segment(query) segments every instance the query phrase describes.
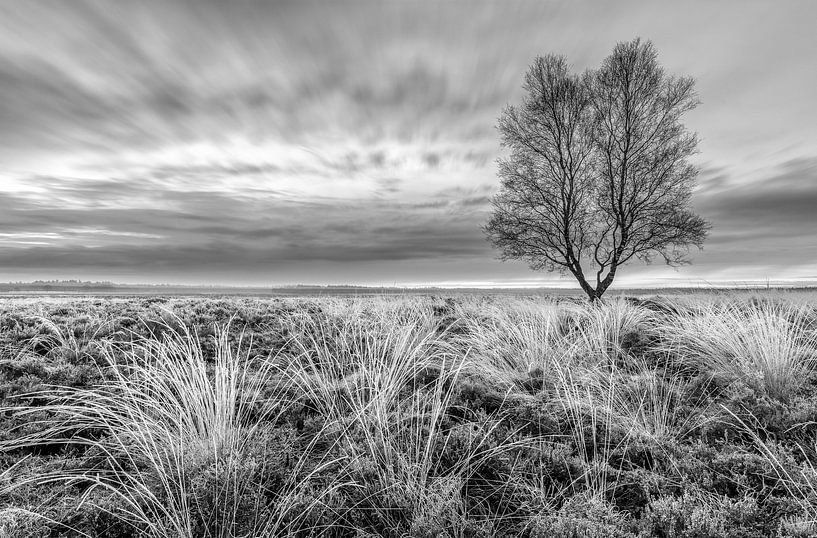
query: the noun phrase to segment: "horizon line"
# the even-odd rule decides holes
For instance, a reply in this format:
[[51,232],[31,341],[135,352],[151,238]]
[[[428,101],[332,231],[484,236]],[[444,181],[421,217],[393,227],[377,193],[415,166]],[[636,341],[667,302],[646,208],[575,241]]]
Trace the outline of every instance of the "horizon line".
[[[35,287],[55,286],[64,287],[77,287],[150,288],[194,288],[251,290],[252,289],[289,289],[308,288],[328,289],[337,288],[354,289],[435,290],[479,289],[526,290],[582,290],[577,286],[573,286],[568,283],[543,283],[527,282],[523,283],[483,282],[443,282],[372,284],[328,284],[304,283],[282,284],[175,283],[171,282],[153,283],[131,283],[70,279],[58,279],[44,280],[38,279],[30,281],[16,281],[0,282],[0,287],[26,286]],[[789,289],[817,288],[817,278],[803,279],[699,280],[674,281],[660,284],[646,282],[638,285],[613,285],[609,291],[641,289],[748,289],[762,288]]]

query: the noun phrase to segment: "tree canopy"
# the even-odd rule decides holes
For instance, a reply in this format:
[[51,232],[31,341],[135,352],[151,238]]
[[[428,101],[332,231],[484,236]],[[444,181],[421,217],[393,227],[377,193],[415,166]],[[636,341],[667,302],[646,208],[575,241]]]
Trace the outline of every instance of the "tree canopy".
[[498,123],[502,145],[510,150],[508,157],[499,160],[500,191],[492,198],[493,212],[485,228],[486,235],[501,252],[501,259],[520,259],[536,270],[568,272],[573,275],[591,300],[600,298],[613,282],[619,266],[637,258],[648,263],[657,257],[672,265],[686,263],[689,246],[702,247],[710,225],[692,211],[690,201],[698,170],[688,160],[697,150],[697,137],[682,124],[681,117],[699,103],[692,78],[667,75],[658,62],[653,43],[636,40],[618,44],[598,69],[573,74],[565,57],[550,55],[536,58],[526,74],[524,86],[526,93],[521,105],[505,107]]

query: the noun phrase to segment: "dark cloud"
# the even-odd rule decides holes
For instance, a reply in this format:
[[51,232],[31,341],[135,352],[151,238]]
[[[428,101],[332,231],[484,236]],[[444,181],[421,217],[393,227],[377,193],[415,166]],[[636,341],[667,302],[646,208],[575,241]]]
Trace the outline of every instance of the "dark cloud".
[[[4,201],[10,209],[0,216],[0,223],[8,237],[0,237],[0,252],[4,267],[10,270],[55,265],[72,271],[91,267],[136,268],[154,267],[165,271],[204,266],[220,271],[228,263],[237,263],[249,271],[260,271],[263,267],[318,262],[363,263],[375,261],[397,262],[412,259],[457,259],[464,256],[490,256],[489,248],[477,230],[483,216],[471,212],[429,211],[425,206],[367,200],[347,201],[342,204],[292,201],[273,198],[255,199],[216,192],[155,192],[149,184],[138,187],[127,181],[105,183],[106,189],[96,188],[96,182],[74,182],[74,191],[65,182],[59,186],[64,195],[51,198],[51,202],[6,195]],[[125,198],[145,197],[146,207],[152,202],[165,208],[99,208]],[[15,234],[58,234],[41,239],[51,244],[31,246],[25,242],[15,245]],[[88,207],[60,208],[59,201],[82,199],[90,193],[95,194]],[[400,180],[388,179],[380,182],[386,189],[399,190]],[[460,203],[470,207],[474,202],[467,198],[448,202],[454,206]]]
[[[724,185],[715,192],[711,190],[705,195],[700,195],[697,205],[701,212],[717,224],[711,241],[717,241],[720,236],[717,230],[743,234],[751,238],[759,238],[769,235],[773,237],[789,234],[794,240],[800,235],[806,235],[817,223],[817,157],[792,159],[767,172],[767,176],[758,180],[731,185]],[[717,181],[726,184],[726,179]]]

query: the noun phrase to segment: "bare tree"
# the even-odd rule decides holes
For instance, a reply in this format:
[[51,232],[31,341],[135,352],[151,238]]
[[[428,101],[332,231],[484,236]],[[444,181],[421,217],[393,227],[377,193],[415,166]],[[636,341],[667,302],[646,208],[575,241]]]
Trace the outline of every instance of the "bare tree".
[[685,129],[680,117],[698,104],[692,78],[668,76],[657,62],[657,54],[651,43],[638,40],[618,44],[599,69],[579,75],[571,73],[565,58],[552,55],[536,58],[524,79],[525,98],[520,106],[507,106],[498,123],[503,145],[511,151],[508,158],[499,160],[500,191],[493,197],[493,213],[484,231],[501,253],[501,259],[522,259],[536,270],[571,272],[591,300],[599,299],[611,285],[620,266],[635,258],[648,263],[658,255],[669,265],[683,264],[690,245],[701,247],[710,225],[691,211],[690,200],[698,170],[687,160],[697,149],[697,137]]

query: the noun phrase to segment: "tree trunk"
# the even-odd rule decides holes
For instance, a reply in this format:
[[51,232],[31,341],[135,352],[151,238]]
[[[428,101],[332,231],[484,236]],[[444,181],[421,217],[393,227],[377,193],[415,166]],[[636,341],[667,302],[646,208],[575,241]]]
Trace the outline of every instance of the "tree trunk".
[[600,292],[592,287],[587,281],[582,274],[578,274],[574,272],[575,277],[579,283],[583,291],[587,294],[589,302],[594,303],[600,300],[603,290]]
[[583,291],[587,294],[589,302],[594,303],[601,300],[603,295],[612,283],[615,276],[616,268],[614,267],[602,281],[598,283],[597,287],[593,288],[582,275],[574,275],[578,281]]
[[612,283],[615,277],[616,272],[617,268],[617,264],[613,264],[606,277],[602,281],[597,284],[596,291],[597,298],[600,299]]
[[601,298],[603,291],[593,290],[591,287],[590,291],[585,290],[588,295],[588,299],[591,304],[594,304],[602,299]]

